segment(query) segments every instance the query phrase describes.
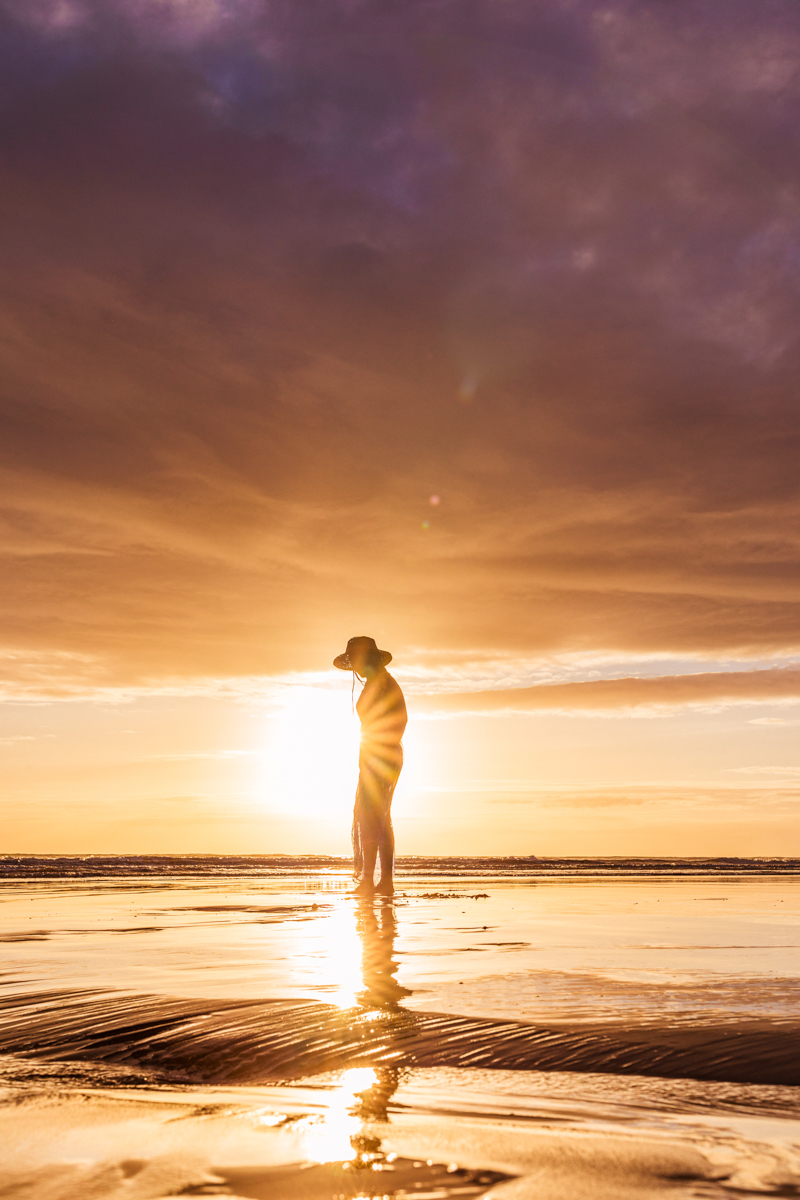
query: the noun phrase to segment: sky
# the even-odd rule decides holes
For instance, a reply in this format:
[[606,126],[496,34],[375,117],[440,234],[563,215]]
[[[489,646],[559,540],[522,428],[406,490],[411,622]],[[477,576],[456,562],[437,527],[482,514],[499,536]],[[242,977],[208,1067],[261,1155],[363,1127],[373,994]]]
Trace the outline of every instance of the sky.
[[330,666],[350,636],[368,634],[389,651],[409,705],[406,762],[393,807],[401,854],[800,855],[800,407],[800,9],[794,0],[306,0],[0,0],[0,740],[4,853],[347,853],[358,738],[349,677]]

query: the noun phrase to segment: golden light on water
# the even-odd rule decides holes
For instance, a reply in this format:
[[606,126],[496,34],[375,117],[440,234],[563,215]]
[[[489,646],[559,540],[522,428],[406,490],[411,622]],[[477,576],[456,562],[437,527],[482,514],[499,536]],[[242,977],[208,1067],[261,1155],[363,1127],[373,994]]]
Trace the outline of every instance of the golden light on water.
[[363,986],[362,964],[363,946],[357,932],[351,908],[338,907],[324,923],[324,942],[320,948],[319,967],[326,983],[332,990],[326,993],[325,999],[343,1009],[354,1007],[357,1002],[357,995]]
[[[393,907],[362,902],[354,906],[351,901],[332,906],[332,910],[314,921],[314,935],[303,956],[302,968],[313,993],[323,992],[325,1001],[350,1010],[361,1020],[383,1020],[389,1010],[396,1010],[401,999],[411,993],[395,979],[398,963],[393,955],[397,928]],[[396,1152],[383,1152],[380,1138],[364,1121],[387,1121],[388,1104],[398,1087],[399,1073],[396,1067],[383,1065],[378,1067],[356,1067],[342,1071],[334,1088],[324,1090],[324,1110],[296,1118],[282,1112],[265,1110],[259,1114],[259,1124],[286,1129],[298,1141],[303,1160],[310,1163],[341,1163],[344,1170],[391,1171]]]
[[352,1161],[356,1154],[351,1140],[361,1132],[362,1121],[358,1114],[360,1094],[376,1084],[376,1072],[371,1068],[355,1068],[344,1071],[338,1086],[330,1096],[328,1112],[321,1118],[309,1118],[303,1136],[303,1146],[308,1161],[320,1163]]

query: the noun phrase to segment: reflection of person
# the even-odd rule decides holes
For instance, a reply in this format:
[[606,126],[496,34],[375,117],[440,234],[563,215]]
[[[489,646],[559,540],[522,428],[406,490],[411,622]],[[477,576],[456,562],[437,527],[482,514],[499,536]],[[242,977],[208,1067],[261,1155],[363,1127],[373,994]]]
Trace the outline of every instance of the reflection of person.
[[363,1008],[388,1010],[397,1009],[399,1000],[412,993],[401,985],[395,977],[399,965],[394,956],[394,944],[397,931],[397,925],[393,905],[375,905],[368,903],[360,903],[356,917],[356,929],[362,943],[362,968],[363,992],[356,997]]
[[[361,723],[361,744],[359,756],[359,778],[355,801],[353,824],[354,875],[359,882],[354,893],[364,896],[375,894],[389,896],[393,894],[394,837],[391,819],[391,801],[403,762],[402,737],[407,721],[405,701],[400,687],[385,668],[392,658],[391,653],[378,649],[373,638],[362,636],[349,639],[346,651],[333,661],[339,669],[353,671],[365,684],[356,706]],[[374,883],[375,864],[380,857],[380,878],[377,888]]]
[[[358,1094],[359,1105],[356,1113],[363,1119],[371,1121],[389,1122],[388,1107],[400,1084],[400,1069],[391,1067],[374,1067],[375,1080],[370,1087]],[[364,1158],[367,1154],[372,1158],[376,1153],[385,1159],[381,1149],[381,1140],[363,1133],[351,1137],[351,1146]],[[371,1165],[369,1159],[365,1165]]]

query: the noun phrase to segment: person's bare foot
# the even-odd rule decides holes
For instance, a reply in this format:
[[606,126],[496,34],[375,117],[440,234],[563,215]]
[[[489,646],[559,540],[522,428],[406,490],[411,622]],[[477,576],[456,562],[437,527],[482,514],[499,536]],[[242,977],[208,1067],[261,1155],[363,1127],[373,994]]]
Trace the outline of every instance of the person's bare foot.
[[381,879],[375,888],[375,894],[387,897],[394,897],[394,888],[392,880],[386,880]]
[[373,896],[375,892],[375,888],[372,882],[367,880],[364,880],[349,894],[360,897],[369,897]]

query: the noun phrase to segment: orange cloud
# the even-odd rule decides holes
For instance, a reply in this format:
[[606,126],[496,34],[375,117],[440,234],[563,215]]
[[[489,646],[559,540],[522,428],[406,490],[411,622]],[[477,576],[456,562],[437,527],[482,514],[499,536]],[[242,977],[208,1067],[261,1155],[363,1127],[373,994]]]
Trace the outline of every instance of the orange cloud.
[[763,670],[715,672],[642,678],[634,677],[539,685],[535,687],[488,691],[477,693],[443,694],[416,700],[418,707],[426,713],[482,713],[548,711],[571,712],[595,712],[644,709],[658,710],[692,706],[707,706],[767,702],[800,701],[800,669],[787,667]]

